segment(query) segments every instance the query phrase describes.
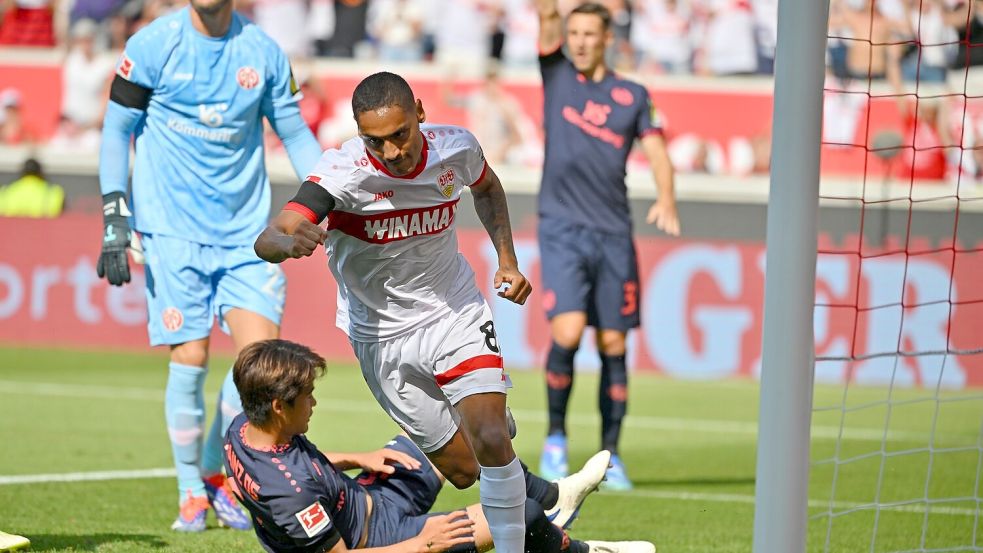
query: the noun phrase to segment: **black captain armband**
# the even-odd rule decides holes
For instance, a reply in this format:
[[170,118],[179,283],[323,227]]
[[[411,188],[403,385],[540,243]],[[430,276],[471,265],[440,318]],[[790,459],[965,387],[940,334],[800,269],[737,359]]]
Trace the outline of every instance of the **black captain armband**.
[[132,82],[124,78],[119,75],[115,75],[111,85],[110,94],[110,100],[125,107],[145,110],[148,106],[152,90]]
[[335,208],[336,202],[333,196],[321,186],[311,181],[305,181],[300,188],[294,197],[287,203],[288,207],[292,204],[302,206],[311,212],[318,222],[322,220]]

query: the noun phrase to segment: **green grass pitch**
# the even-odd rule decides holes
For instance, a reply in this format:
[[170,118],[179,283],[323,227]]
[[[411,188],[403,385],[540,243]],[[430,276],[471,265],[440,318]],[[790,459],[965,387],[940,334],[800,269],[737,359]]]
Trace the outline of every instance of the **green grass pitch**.
[[[217,528],[212,518],[204,535],[179,535],[167,529],[176,513],[177,496],[173,477],[115,479],[102,481],[62,481],[34,476],[29,483],[15,483],[11,477],[171,468],[170,452],[163,421],[163,394],[167,358],[160,352],[147,354],[0,348],[0,529],[31,537],[34,551],[261,551],[252,534]],[[932,391],[894,391],[889,411],[887,389],[817,387],[815,406],[846,406],[815,413],[812,459],[840,458],[841,463],[816,463],[810,483],[809,551],[846,552],[973,549],[983,543],[979,512],[981,451],[980,432],[983,398],[977,391],[944,394],[942,404],[931,400]],[[757,384],[749,381],[687,382],[635,375],[630,384],[631,403],[621,451],[637,489],[628,493],[598,493],[589,498],[571,534],[580,539],[644,539],[654,541],[662,553],[749,552],[752,544]],[[373,402],[355,366],[333,364],[317,388],[318,401],[308,436],[324,450],[360,450],[378,447],[398,430]],[[509,401],[520,426],[515,447],[534,469],[546,424],[544,383],[539,373],[512,371],[515,387]],[[576,381],[571,414],[571,464],[578,466],[598,447],[597,377],[581,373]],[[477,501],[476,487],[463,492],[446,488],[437,508],[450,509]],[[216,392],[230,360],[215,357],[207,383],[210,420]],[[876,499],[893,506],[878,511],[863,507]],[[831,499],[833,476],[838,483]],[[925,497],[932,503],[926,514]]]

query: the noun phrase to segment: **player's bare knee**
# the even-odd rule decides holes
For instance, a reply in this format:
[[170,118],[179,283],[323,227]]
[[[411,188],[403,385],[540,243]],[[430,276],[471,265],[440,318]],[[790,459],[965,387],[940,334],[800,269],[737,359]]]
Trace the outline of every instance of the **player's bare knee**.
[[575,349],[578,347],[586,325],[586,315],[581,313],[565,313],[555,316],[551,322],[551,334],[554,342],[566,349]]
[[480,473],[479,465],[473,461],[469,463],[463,463],[455,468],[453,472],[444,474],[447,480],[458,489],[466,489],[472,486],[478,480]]
[[504,466],[513,460],[515,456],[513,451],[507,427],[504,420],[499,424],[498,422],[483,424],[472,430],[471,437],[476,456],[480,463],[486,466]]
[[626,351],[626,334],[622,332],[613,330],[603,330],[597,332],[597,340],[598,348],[601,354],[611,356],[624,355]]
[[198,367],[206,367],[208,359],[208,347],[205,341],[195,340],[197,341],[187,342],[173,346],[172,345],[170,358],[172,362]]
[[553,334],[553,341],[562,348],[569,350],[575,350],[579,348],[581,334],[570,332],[562,332],[556,333]]

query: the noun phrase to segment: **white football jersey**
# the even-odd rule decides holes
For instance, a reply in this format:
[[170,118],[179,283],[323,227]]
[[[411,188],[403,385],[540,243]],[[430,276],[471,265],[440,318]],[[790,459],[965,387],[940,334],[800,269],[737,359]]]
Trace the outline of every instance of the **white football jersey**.
[[373,341],[391,338],[420,327],[451,311],[471,303],[483,301],[475,283],[475,274],[459,251],[455,228],[456,212],[463,189],[482,181],[487,167],[482,150],[472,134],[461,127],[423,124],[420,128],[425,140],[422,160],[414,171],[403,177],[392,176],[365,148],[361,138],[350,139],[338,149],[326,151],[306,180],[319,184],[334,197],[336,204],[328,216],[326,248],[330,268],[338,283],[338,304],[337,325],[355,341]]

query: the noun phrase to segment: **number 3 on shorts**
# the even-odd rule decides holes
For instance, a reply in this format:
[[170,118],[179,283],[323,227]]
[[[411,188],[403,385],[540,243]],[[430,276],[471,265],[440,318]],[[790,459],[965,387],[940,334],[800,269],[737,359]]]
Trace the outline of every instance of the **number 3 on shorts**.
[[497,343],[497,337],[494,328],[494,324],[492,320],[488,320],[479,327],[479,329],[485,336],[485,344],[489,349],[495,353],[501,353]]

